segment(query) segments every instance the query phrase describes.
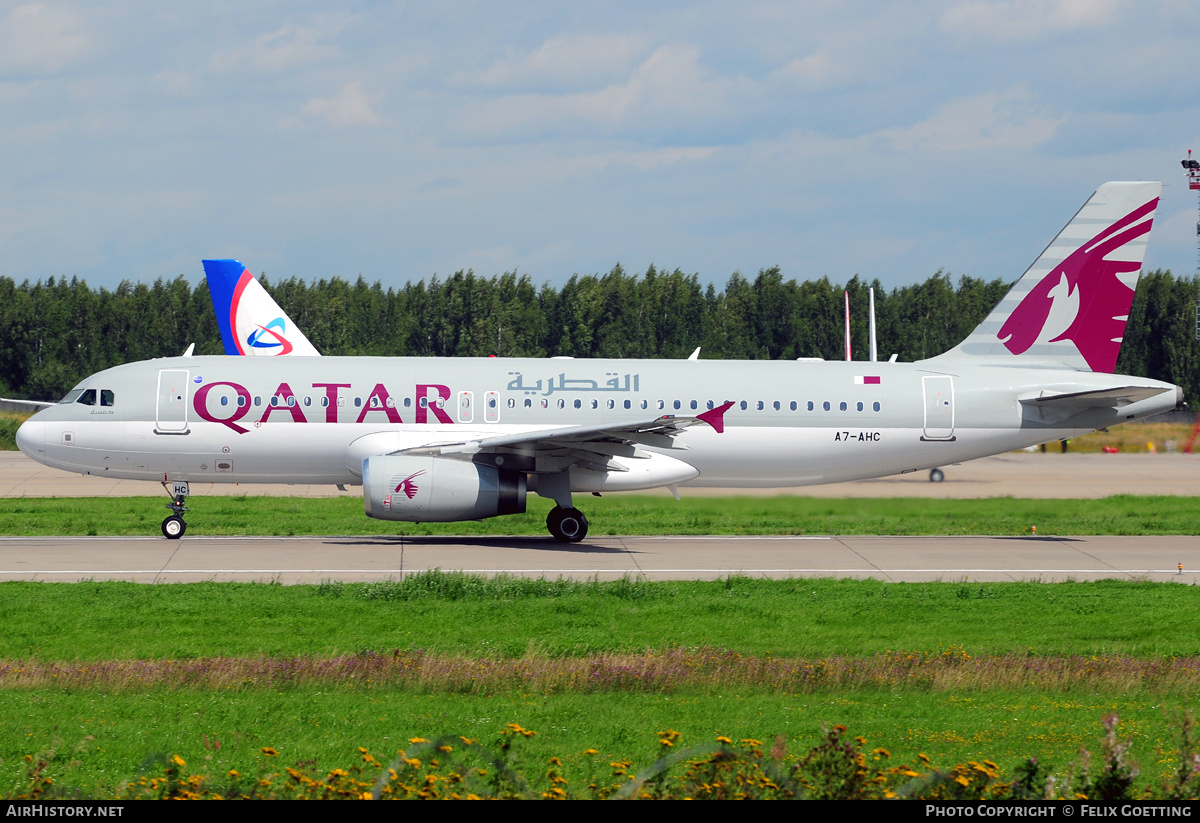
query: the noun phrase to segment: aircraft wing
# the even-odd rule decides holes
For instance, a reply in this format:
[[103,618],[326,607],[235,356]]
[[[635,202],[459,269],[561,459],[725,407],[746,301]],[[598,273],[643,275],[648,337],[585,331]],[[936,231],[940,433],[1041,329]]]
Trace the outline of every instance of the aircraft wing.
[[[711,425],[719,434],[724,429],[723,415],[734,403],[730,402],[694,416],[662,416],[646,420],[588,426],[565,427],[463,441],[450,441],[401,450],[396,454],[427,455],[472,460],[482,455],[493,457],[486,461],[528,471],[557,471],[573,465],[600,471],[629,471],[611,457],[642,457],[647,455],[638,451],[638,446],[686,450],[686,445],[676,442],[675,437],[688,427],[703,424]],[[506,463],[502,459],[510,455],[515,458]]]
[[58,404],[55,402],[38,401],[18,399],[0,398],[0,402],[31,406],[37,409],[48,408]]

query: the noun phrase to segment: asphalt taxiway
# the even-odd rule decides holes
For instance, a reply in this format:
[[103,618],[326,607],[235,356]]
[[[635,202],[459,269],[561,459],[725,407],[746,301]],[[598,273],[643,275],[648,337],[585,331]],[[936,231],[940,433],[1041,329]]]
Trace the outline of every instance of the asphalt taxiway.
[[175,542],[161,538],[74,537],[0,538],[0,580],[72,581],[89,580],[124,580],[142,582],[249,581],[310,584],[325,580],[364,581],[395,579],[430,569],[455,570],[476,574],[579,579],[717,579],[736,574],[772,578],[834,577],[876,579],[889,582],[1125,579],[1195,584],[1200,581],[1200,540],[1189,536],[1137,537],[821,537],[595,537],[574,545],[558,544],[548,537],[209,537],[189,535]]

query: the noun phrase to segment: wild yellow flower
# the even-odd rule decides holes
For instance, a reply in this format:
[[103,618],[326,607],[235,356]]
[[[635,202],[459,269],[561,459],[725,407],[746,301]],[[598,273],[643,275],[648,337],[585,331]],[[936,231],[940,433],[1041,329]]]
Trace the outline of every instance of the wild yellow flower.
[[277,750],[272,747],[262,747],[261,752],[264,756],[273,757],[279,756]]
[[413,737],[415,738],[410,738],[409,742],[413,744],[419,744],[428,743],[429,741],[423,738],[419,737]]
[[179,767],[183,767],[185,765],[185,761],[178,755],[174,755],[171,759],[172,763]]

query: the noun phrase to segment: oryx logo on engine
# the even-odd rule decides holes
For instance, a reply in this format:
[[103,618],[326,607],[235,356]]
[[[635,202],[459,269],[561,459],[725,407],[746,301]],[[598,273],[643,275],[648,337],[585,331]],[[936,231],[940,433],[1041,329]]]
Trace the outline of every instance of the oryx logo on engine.
[[414,479],[426,473],[423,470],[410,475],[399,482],[394,490],[397,493],[404,493],[410,500],[414,498],[419,489]]

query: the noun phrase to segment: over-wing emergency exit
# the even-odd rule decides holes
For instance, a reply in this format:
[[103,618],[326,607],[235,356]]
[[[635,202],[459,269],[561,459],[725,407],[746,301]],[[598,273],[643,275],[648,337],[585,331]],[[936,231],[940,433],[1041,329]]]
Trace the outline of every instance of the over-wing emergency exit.
[[[1180,388],[1157,380],[1112,375],[1162,184],[1139,182],[1101,185],[973,334],[946,354],[914,363],[833,361],[593,360],[480,358],[191,357],[119,365],[85,379],[58,404],[31,417],[17,432],[18,447],[32,459],[63,470],[110,477],[164,481],[187,493],[189,483],[324,483],[362,486],[367,516],[395,521],[457,521],[525,512],[529,492],[555,501],[546,526],[558,541],[578,541],[587,534],[588,520],[573,504],[574,493],[691,486],[764,487],[829,483],[916,471],[1069,437],[1172,409],[1182,400]],[[162,531],[176,538],[184,532],[182,495]],[[254,331],[237,328],[235,338],[251,339]]]

